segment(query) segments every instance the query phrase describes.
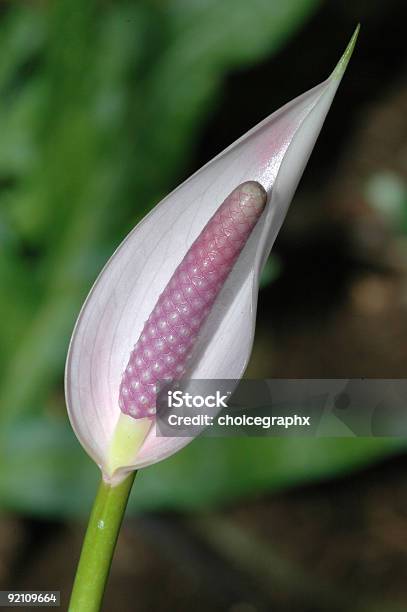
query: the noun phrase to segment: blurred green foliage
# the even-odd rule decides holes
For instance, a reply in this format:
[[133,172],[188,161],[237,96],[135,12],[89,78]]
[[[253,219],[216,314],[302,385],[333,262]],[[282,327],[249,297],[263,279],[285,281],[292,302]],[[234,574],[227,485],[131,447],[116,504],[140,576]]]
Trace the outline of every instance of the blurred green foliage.
[[[98,271],[128,230],[172,187],[185,168],[208,113],[219,95],[225,74],[277,51],[318,4],[318,0],[188,0],[115,2],[64,0],[56,3],[4,4],[0,22],[0,287],[0,505],[25,511],[59,515],[82,512],[93,496],[97,470],[79,446],[66,420],[62,388],[63,367],[70,335],[78,310]],[[139,507],[194,508],[250,492],[329,473],[369,459],[388,448],[374,441],[353,441],[231,440],[203,439],[162,464],[141,472],[137,501]]]
[[[351,468],[368,464],[372,459],[394,452],[406,445],[404,441],[371,439],[289,438],[203,438],[195,440],[182,451],[160,463],[141,470],[137,476],[137,484],[130,501],[130,508],[134,510],[169,509],[202,510],[243,497],[345,472]],[[64,422],[40,418],[26,420],[23,427],[16,424],[0,433],[1,464],[0,495],[3,507],[46,515],[70,516],[79,515],[90,510],[100,473],[93,462],[86,456],[69,428]]]
[[402,176],[394,172],[387,171],[383,171],[374,174],[368,178],[365,188],[365,193],[368,204],[387,222],[392,230],[405,236],[407,233],[407,185]]

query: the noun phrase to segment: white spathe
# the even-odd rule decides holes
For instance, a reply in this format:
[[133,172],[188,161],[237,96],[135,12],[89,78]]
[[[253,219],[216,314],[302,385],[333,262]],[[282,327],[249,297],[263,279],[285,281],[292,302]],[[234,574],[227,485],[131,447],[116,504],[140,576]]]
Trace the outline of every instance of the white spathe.
[[[241,379],[248,362],[253,342],[260,271],[268,256],[331,104],[354,46],[357,30],[333,74],[327,80],[282,107],[217,156],[165,198],[134,228],[109,260],[94,285],[80,313],[72,338],[66,366],[66,394],[69,416],[76,434],[85,449],[104,471],[109,446],[120,412],[118,401],[120,381],[131,351],[160,294],[188,249],[220,204],[237,185],[250,179],[261,183],[270,195],[267,208],[252,234],[213,308],[197,341],[195,361],[187,376],[198,379]],[[123,469],[123,474],[131,469],[147,466],[168,457],[187,444],[191,439],[156,437],[153,426],[139,451]]]

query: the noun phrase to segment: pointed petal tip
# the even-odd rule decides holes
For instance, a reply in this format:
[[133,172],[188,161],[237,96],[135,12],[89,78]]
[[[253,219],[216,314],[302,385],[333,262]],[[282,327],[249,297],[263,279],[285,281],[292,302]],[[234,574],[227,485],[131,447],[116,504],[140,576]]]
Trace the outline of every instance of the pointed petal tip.
[[341,79],[346,69],[355,47],[359,32],[360,28],[360,22],[356,28],[343,54],[335,68],[332,74],[333,78]]

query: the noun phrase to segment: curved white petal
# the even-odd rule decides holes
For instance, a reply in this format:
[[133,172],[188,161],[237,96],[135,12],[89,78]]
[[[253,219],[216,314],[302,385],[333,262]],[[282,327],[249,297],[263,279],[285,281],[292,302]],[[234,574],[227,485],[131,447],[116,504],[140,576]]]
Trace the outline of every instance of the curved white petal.
[[[259,274],[282,223],[293,195],[333,99],[354,44],[353,38],[333,76],[321,84],[287,104],[267,118],[192,176],[156,206],[127,237],[108,262],[93,287],[80,313],[72,338],[66,367],[66,393],[69,416],[73,427],[84,448],[103,469],[109,444],[119,415],[118,399],[120,380],[131,350],[160,293],[190,246],[219,205],[238,184],[248,180],[258,180],[271,195],[266,214],[258,223],[213,308],[200,335],[196,349],[197,358],[188,374],[191,378],[206,379],[216,378],[241,379],[250,355],[254,332]],[[153,427],[130,467],[135,468],[147,466],[172,454],[188,443],[189,439],[156,437]]]

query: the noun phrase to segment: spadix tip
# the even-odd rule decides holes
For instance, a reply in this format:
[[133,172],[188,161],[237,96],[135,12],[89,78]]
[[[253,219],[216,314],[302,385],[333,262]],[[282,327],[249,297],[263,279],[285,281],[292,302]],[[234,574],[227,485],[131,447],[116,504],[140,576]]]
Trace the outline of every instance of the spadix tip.
[[239,185],[231,195],[235,194],[239,196],[239,200],[242,210],[247,207],[251,207],[259,216],[267,204],[267,193],[263,186],[258,181],[248,181]]

